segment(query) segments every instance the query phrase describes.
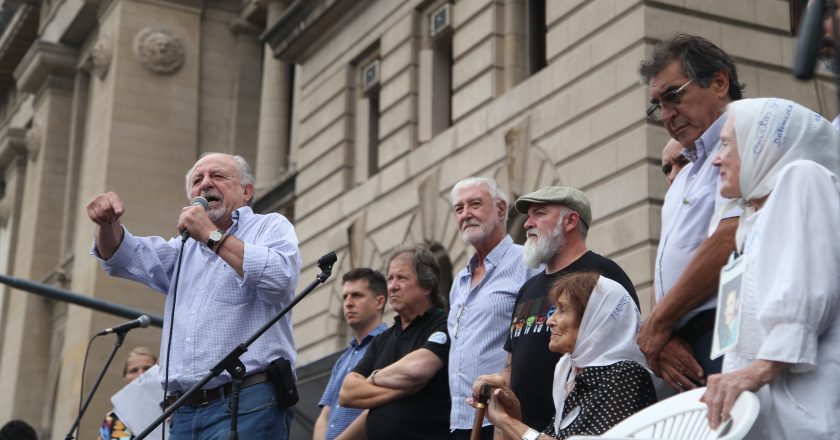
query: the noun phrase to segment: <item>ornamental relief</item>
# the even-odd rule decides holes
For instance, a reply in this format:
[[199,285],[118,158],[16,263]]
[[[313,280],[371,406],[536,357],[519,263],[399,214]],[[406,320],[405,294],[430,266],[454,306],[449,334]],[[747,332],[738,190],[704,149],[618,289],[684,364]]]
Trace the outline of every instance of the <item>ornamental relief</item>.
[[104,81],[110,66],[112,56],[113,48],[110,36],[106,34],[101,36],[93,46],[90,51],[89,57],[91,72]]
[[185,57],[185,49],[180,39],[167,29],[147,27],[140,31],[135,37],[133,46],[135,58],[146,68],[154,73],[161,75],[169,75],[175,73],[182,67]]
[[40,125],[34,122],[27,130],[25,135],[26,143],[26,147],[28,158],[33,161],[37,160],[41,145],[42,137],[42,133]]

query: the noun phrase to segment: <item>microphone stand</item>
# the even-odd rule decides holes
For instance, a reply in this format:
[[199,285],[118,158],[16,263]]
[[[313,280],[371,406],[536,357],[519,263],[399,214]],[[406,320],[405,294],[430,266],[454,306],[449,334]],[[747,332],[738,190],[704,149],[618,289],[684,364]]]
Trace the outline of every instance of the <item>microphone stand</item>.
[[80,423],[81,419],[89,405],[105,374],[113,360],[117,351],[124,341],[124,339],[128,330],[115,331],[117,337],[105,364],[101,370],[92,388],[86,398],[72,426],[66,435],[64,440],[74,440],[73,434],[77,429]]
[[247,340],[236,347],[213,367],[204,377],[171,405],[165,409],[163,413],[140,433],[133,438],[137,440],[144,439],[168,418],[194,394],[200,391],[205,385],[224,371],[228,371],[232,379],[232,391],[230,396],[232,409],[231,418],[231,432],[228,439],[237,439],[238,408],[239,386],[246,373],[244,364],[238,359],[252,344],[270,328],[287,314],[295,305],[319,285],[325,282],[331,274],[333,265],[337,260],[336,252],[330,252],[319,259],[317,265],[321,271],[312,282],[272,319],[266,323]]

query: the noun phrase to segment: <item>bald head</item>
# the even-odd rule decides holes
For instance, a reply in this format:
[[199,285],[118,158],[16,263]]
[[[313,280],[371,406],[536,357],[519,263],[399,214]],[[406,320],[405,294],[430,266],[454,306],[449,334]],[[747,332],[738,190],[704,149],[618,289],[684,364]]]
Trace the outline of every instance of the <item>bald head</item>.
[[683,147],[676,139],[669,139],[664,148],[662,154],[662,170],[666,177],[669,187],[673,182],[684,166],[688,164],[688,160],[681,154]]

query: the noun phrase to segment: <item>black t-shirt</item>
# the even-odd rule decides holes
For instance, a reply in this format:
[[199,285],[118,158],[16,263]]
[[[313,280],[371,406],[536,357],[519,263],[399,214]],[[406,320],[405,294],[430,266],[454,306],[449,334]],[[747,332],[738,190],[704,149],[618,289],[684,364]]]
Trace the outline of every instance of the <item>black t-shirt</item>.
[[424,314],[416,318],[403,330],[398,315],[394,325],[373,339],[365,355],[352,371],[367,377],[375,370],[388,366],[414,350],[421,348],[429,349],[443,361],[444,365],[420,391],[413,395],[370,410],[366,422],[366,438],[371,440],[382,439],[450,439],[449,418],[451,406],[447,372],[448,355],[450,344],[447,328],[447,315],[442,309],[431,309]]
[[554,309],[554,305],[549,302],[548,293],[553,283],[559,278],[570,273],[584,271],[595,271],[608,278],[621,284],[629,293],[638,307],[638,298],[632,283],[624,271],[613,261],[591,251],[587,251],[583,256],[563,269],[550,275],[543,272],[525,282],[518,293],[507,340],[504,349],[512,354],[511,371],[511,387],[521,402],[522,420],[525,424],[536,429],[542,429],[550,422],[555,413],[552,392],[552,386],[555,367],[562,354],[549,351],[550,330],[546,324],[547,318]]

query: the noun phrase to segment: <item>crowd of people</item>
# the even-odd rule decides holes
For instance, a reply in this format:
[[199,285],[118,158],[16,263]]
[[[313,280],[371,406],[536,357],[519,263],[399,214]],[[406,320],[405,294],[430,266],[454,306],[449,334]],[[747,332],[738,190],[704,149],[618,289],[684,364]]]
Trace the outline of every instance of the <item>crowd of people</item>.
[[[593,212],[584,193],[574,188],[549,186],[518,198],[513,207],[525,216],[526,243],[519,247],[506,232],[507,197],[494,179],[470,177],[455,184],[450,197],[461,239],[475,250],[455,279],[449,294],[450,307],[447,322],[431,300],[438,292],[420,273],[436,272],[432,258],[420,258],[422,248],[412,247],[412,261],[394,265],[407,251],[397,249],[387,263],[388,296],[398,316],[388,335],[372,339],[372,348],[346,377],[339,393],[340,404],[365,410],[355,421],[343,421],[348,428],[336,437],[317,430],[312,439],[469,438],[483,389],[489,388],[489,403],[477,438],[537,440],[601,434],[633,414],[667,396],[703,386],[709,426],[717,430],[729,417],[735,401],[743,391],[755,391],[762,407],[748,439],[838,438],[837,417],[840,413],[840,322],[837,317],[840,306],[840,255],[836,225],[840,224],[840,125],[800,105],[780,98],[744,99],[734,59],[703,37],[681,34],[658,44],[649,58],[641,62],[638,73],[650,89],[649,117],[661,121],[671,137],[662,152],[662,169],[669,187],[662,206],[661,235],[656,257],[653,309],[643,322],[634,285],[619,265],[585,247]],[[414,314],[404,313],[407,291],[421,298]],[[441,399],[443,376],[448,373],[448,398]],[[330,429],[340,428],[342,420],[329,420]],[[430,328],[432,317],[440,317],[436,328]]]
[[[354,336],[332,370],[312,439],[468,439],[484,389],[489,389],[486,417],[480,421],[479,438],[536,440],[600,434],[664,396],[704,386],[709,425],[714,429],[727,420],[738,396],[745,391],[756,392],[762,405],[750,439],[838,438],[840,407],[840,250],[837,227],[840,223],[840,125],[796,103],[778,98],[744,99],[734,60],[708,39],[682,33],[658,44],[639,67],[639,76],[649,87],[648,117],[660,121],[671,136],[662,153],[662,170],[669,186],[662,205],[661,234],[655,259],[653,308],[643,321],[633,281],[617,263],[586,248],[593,217],[589,200],[580,189],[553,185],[519,197],[512,207],[525,217],[526,243],[518,246],[506,230],[510,199],[494,178],[468,177],[453,186],[450,196],[459,236],[474,251],[447,293],[440,289],[440,270],[432,253],[422,245],[401,245],[387,256],[384,274],[372,268],[356,268],[342,276],[343,315]],[[161,353],[161,379],[169,405],[200,380],[214,364],[290,303],[300,273],[300,254],[293,225],[281,215],[253,212],[254,178],[243,158],[214,152],[201,157],[186,175],[187,198],[204,197],[208,206],[185,206],[177,222],[182,238],[134,236],[121,222],[126,208],[117,193],[100,194],[89,203],[86,211],[97,228],[92,254],[109,274],[137,281],[167,295]],[[240,357],[248,373],[241,382],[238,429],[243,438],[288,439],[291,414],[284,387],[272,372],[277,360],[296,361],[290,318],[286,316]],[[173,440],[224,436],[229,428],[231,377],[224,372],[174,413],[168,429]],[[109,413],[101,438],[114,438],[120,420]],[[158,362],[149,350],[135,354],[142,370]],[[381,319],[387,302],[397,315],[390,328]],[[726,292],[719,288],[722,270],[729,280]]]

